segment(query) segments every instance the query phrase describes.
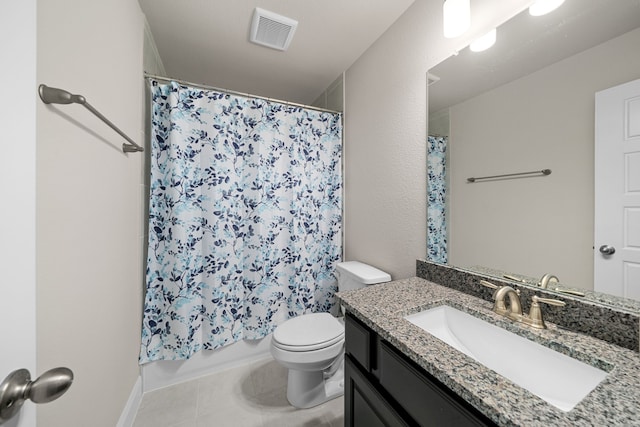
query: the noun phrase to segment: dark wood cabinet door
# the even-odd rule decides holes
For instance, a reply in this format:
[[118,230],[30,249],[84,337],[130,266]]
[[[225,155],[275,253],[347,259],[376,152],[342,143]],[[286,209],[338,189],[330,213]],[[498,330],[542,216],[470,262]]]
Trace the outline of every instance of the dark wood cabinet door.
[[401,427],[413,425],[404,421],[401,417],[394,409],[373,386],[350,356],[345,356],[345,427]]

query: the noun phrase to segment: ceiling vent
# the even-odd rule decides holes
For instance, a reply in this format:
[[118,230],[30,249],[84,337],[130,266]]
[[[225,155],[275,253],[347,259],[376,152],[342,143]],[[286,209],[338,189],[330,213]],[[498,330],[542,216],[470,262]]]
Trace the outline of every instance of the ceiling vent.
[[257,44],[284,51],[289,47],[297,26],[298,22],[294,20],[257,7],[254,12],[251,29],[250,41]]

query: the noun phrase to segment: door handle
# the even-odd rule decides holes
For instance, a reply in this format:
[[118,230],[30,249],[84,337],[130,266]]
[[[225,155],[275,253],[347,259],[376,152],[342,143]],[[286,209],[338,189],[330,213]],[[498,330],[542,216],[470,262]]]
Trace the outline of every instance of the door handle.
[[615,253],[615,247],[608,245],[602,245],[599,249],[600,252],[605,255],[611,255]]
[[73,379],[73,372],[69,369],[64,367],[60,367],[49,370],[32,382],[28,369],[19,369],[9,374],[0,385],[0,424],[2,424],[10,419],[18,413],[24,402],[28,399],[36,403],[46,403],[54,400],[58,398],[68,390],[72,383]]

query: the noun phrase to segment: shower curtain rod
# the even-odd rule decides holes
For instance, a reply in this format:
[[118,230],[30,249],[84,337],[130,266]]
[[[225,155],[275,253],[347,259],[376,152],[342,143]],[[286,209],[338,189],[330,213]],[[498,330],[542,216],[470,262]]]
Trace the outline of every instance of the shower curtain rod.
[[146,80],[153,79],[168,82],[176,82],[180,84],[192,86],[201,89],[218,91],[222,93],[240,96],[248,98],[253,98],[260,99],[272,102],[276,102],[287,105],[323,112],[343,114],[341,113],[343,112],[318,107],[281,100],[257,95],[229,90],[186,81],[172,78],[144,73]]

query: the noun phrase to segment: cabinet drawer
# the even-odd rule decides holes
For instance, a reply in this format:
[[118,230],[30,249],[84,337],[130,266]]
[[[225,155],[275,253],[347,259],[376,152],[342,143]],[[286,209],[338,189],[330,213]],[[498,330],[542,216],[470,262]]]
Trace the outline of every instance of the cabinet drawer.
[[379,378],[381,386],[387,391],[390,396],[404,408],[409,415],[421,425],[476,426],[496,425],[485,417],[435,379],[420,369],[385,342],[381,342],[379,348]]
[[351,355],[366,371],[370,371],[372,367],[372,358],[371,356],[373,352],[372,343],[374,339],[374,333],[357,319],[348,313],[345,315],[345,329],[346,353]]

